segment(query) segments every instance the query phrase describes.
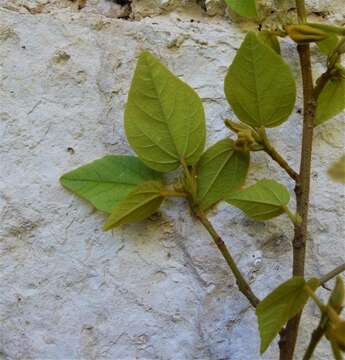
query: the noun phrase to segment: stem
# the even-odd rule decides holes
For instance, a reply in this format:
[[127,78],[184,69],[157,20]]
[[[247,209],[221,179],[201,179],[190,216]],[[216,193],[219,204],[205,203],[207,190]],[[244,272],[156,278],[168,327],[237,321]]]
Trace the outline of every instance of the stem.
[[324,313],[326,308],[326,307],[320,300],[316,295],[314,291],[307,285],[305,285],[304,289],[319,308],[322,313]]
[[285,212],[291,221],[295,226],[297,226],[301,223],[301,219],[299,215],[297,214],[292,213],[292,211],[287,207],[289,206],[283,206],[283,208]]
[[314,91],[314,98],[317,100],[323,89],[331,78],[332,78],[332,70],[334,69],[328,69],[327,71],[320,76],[317,80],[317,82]]
[[329,281],[330,280],[335,277],[339,274],[345,271],[345,263],[343,263],[343,264],[337,267],[336,268],[325,275],[320,279],[320,284],[322,285]]
[[[295,233],[293,243],[293,276],[304,276],[306,244],[308,233],[308,220],[311,168],[313,137],[314,121],[316,109],[316,101],[314,95],[310,49],[309,44],[297,45],[302,75],[304,105],[302,142],[300,172],[295,188],[297,207],[297,212],[301,217],[301,224],[295,227]],[[300,313],[290,320],[285,328],[281,333],[281,338],[279,343],[280,351],[280,360],[292,360],[296,343],[301,315]],[[302,23],[306,21],[306,12],[304,0],[296,0],[297,13],[299,22]]]
[[307,349],[305,354],[303,358],[303,360],[310,360],[318,344],[322,338],[325,332],[325,327],[321,325],[321,322],[318,327],[313,331],[310,342]]
[[329,80],[331,80],[334,75],[336,71],[336,65],[339,60],[341,56],[341,52],[338,51],[339,46],[344,46],[345,42],[345,37],[343,37],[341,41],[330,57],[327,66],[327,70],[317,79],[316,84],[314,91],[314,96],[315,100],[317,100],[322,91],[327,84]]
[[264,151],[276,162],[283,168],[292,179],[296,181],[298,178],[298,174],[291,168],[287,162],[277,151],[270,142],[268,138],[266,133],[265,128],[260,128],[258,131],[260,135],[262,143],[264,147]]
[[222,239],[216,231],[206,216],[206,214],[200,209],[194,209],[192,208],[193,212],[203,225],[213,239],[216,245],[222,254],[236,279],[237,284],[240,291],[247,298],[251,305],[255,308],[259,304],[260,300],[256,297],[247,281],[245,279],[240,271],[237,266],[229,250]]
[[188,189],[191,194],[193,199],[195,198],[196,194],[196,183],[195,179],[192,175],[189,169],[187,164],[184,159],[181,159],[181,162],[188,185]]
[[333,353],[334,358],[336,359],[334,360],[343,360],[343,357],[339,348],[335,342],[333,341],[331,341],[331,345]]
[[298,19],[299,23],[303,23],[306,22],[307,18],[306,14],[305,1],[306,0],[296,0],[296,4]]

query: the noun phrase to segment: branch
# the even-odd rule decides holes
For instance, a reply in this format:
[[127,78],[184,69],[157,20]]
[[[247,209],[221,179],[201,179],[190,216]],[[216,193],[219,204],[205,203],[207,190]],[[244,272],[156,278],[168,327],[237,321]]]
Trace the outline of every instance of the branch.
[[316,85],[314,89],[313,95],[316,102],[322,91],[332,77],[332,70],[334,69],[327,69],[327,71],[320,76],[317,80]]
[[206,214],[200,209],[193,209],[193,206],[192,209],[195,215],[200,221],[211,236],[220,251],[225,259],[231,270],[236,279],[237,284],[239,289],[242,293],[248,300],[254,308],[259,304],[260,300],[256,297],[247,281],[245,279],[240,271],[237,266],[232,256],[227,247],[222,239],[218,234],[206,216]]
[[[311,167],[313,140],[314,121],[316,112],[316,101],[314,95],[314,90],[311,61],[310,46],[307,44],[299,44],[297,47],[299,57],[302,76],[303,90],[303,101],[304,105],[302,142],[300,170],[295,189],[297,208],[297,212],[301,217],[301,224],[295,227],[295,231],[293,243],[293,276],[304,276],[306,249],[306,244],[308,236],[308,218],[310,190]],[[292,360],[295,348],[298,332],[301,315],[299,312],[294,318],[290,319],[287,325],[281,333],[281,339],[279,343],[280,349],[280,360]],[[306,22],[305,0],[296,0],[297,13],[299,23]]]
[[[305,354],[303,358],[303,360],[310,360],[318,344],[324,335],[326,330],[326,328],[328,321],[328,314],[324,313],[320,321],[318,326],[313,332],[307,349]],[[343,263],[343,264],[337,267],[333,270],[328,273],[320,279],[320,284],[323,285],[330,280],[335,277],[342,272],[345,271],[345,263]]]
[[293,170],[289,165],[285,159],[280,155],[270,142],[268,138],[266,133],[265,128],[259,128],[258,132],[261,138],[262,143],[261,143],[264,147],[263,151],[264,151],[276,162],[280,165],[280,167],[284,169],[291,178],[296,181],[298,178],[298,173]]
[[314,98],[316,102],[317,100],[325,86],[326,86],[328,82],[334,75],[337,71],[337,64],[339,61],[343,52],[343,48],[345,45],[345,37],[342,38],[342,39],[329,57],[328,59],[327,70],[317,79],[315,88],[314,89]]
[[310,360],[318,344],[322,338],[325,332],[325,327],[321,325],[322,320],[321,319],[320,323],[317,328],[313,331],[310,342],[307,349],[305,354],[303,358],[303,360]]
[[328,273],[321,278],[320,279],[320,284],[323,285],[330,280],[335,277],[339,274],[345,271],[345,263],[343,263],[343,264],[337,267],[333,270]]

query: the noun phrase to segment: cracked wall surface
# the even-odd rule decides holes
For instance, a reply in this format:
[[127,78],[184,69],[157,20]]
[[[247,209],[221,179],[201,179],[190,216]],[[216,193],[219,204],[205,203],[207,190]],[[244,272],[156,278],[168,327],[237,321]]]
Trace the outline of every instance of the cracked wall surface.
[[[223,118],[234,117],[223,95],[223,77],[247,30],[255,25],[242,21],[238,25],[236,16],[226,11],[223,3],[211,0],[202,3],[169,1],[138,0],[120,5],[106,0],[73,1],[65,0],[0,0],[0,355],[0,359],[166,359],[259,360],[259,341],[255,316],[244,297],[239,294],[232,276],[206,233],[190,216],[183,200],[168,200],[160,213],[147,221],[122,227],[110,233],[103,233],[100,229],[105,217],[61,187],[57,179],[65,172],[107,154],[131,152],[123,130],[123,111],[136,59],[142,49],[151,50],[176,74],[189,83],[201,96],[207,115],[208,145],[228,135],[223,125]],[[316,129],[313,161],[310,233],[307,267],[307,275],[323,275],[345,259],[344,236],[344,187],[331,181],[326,174],[328,165],[344,151],[344,114]],[[285,216],[263,223],[250,221],[237,209],[221,204],[209,216],[231,249],[258,296],[262,297],[290,276],[292,227]],[[301,126],[300,93],[295,110],[289,121],[279,128],[268,131],[274,143],[294,167],[298,167]],[[248,182],[273,176],[293,190],[293,185],[276,165],[262,154],[254,154]],[[343,0],[310,1],[309,9],[315,19],[321,17],[340,24],[345,22]],[[305,310],[299,350],[308,342],[309,332],[318,323],[318,310],[312,305]],[[299,72],[294,45],[283,39],[283,53],[298,78]],[[326,342],[321,342],[314,359],[330,359],[330,349]],[[321,73],[325,59],[314,50],[316,72]],[[277,359],[277,348],[273,345],[261,359]]]

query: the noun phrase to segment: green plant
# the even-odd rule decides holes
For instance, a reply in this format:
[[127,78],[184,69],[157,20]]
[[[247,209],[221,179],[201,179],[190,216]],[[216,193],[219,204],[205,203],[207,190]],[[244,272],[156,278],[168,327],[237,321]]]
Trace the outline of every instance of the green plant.
[[[327,304],[323,304],[314,291],[345,270],[344,263],[322,278],[304,279],[305,252],[307,241],[307,234],[312,146],[314,127],[330,119],[345,108],[345,70],[340,63],[340,55],[345,52],[345,29],[337,26],[307,22],[304,0],[296,0],[298,22],[294,24],[285,24],[282,28],[258,33],[248,32],[226,76],[224,86],[226,98],[240,122],[225,119],[225,124],[236,136],[236,140],[225,139],[204,150],[206,133],[204,112],[201,101],[193,89],[176,77],[149,52],[143,52],[139,58],[129,93],[125,113],[125,128],[128,141],[138,156],[107,156],[62,176],[61,183],[67,188],[89,201],[98,209],[110,214],[104,229],[109,230],[117,226],[145,219],[157,211],[166,197],[184,197],[188,203],[192,213],[208,231],[235,276],[239,289],[256,310],[261,340],[261,354],[265,351],[275,337],[279,335],[280,360],[289,360],[293,358],[301,313],[308,300],[313,300],[320,309],[320,324],[313,334],[303,359],[309,359],[320,339],[325,335],[329,341],[336,359],[340,359],[345,347],[345,322],[339,317],[344,301],[344,284],[339,276]],[[282,284],[262,300],[258,299],[239,269],[228,248],[207,217],[207,211],[221,200],[241,209],[251,219],[262,221],[286,214],[294,226],[293,255],[293,277]],[[296,172],[271,144],[266,129],[278,126],[287,121],[295,105],[296,87],[292,72],[281,56],[278,36],[288,36],[297,43],[302,75],[304,107],[300,171]],[[263,151],[278,164],[295,183],[296,211],[289,209],[290,193],[284,186],[271,179],[263,179],[251,186],[244,187],[252,151]],[[314,42],[327,56],[327,70],[313,83],[310,47]],[[227,0],[229,5],[243,16],[257,16],[255,0]],[[178,169],[176,183],[170,186],[165,185],[163,175]]]

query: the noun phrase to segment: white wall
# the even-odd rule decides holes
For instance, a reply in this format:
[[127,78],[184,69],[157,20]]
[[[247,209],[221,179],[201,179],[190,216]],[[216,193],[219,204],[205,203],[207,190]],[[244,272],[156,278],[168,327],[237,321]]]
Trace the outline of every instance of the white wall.
[[[105,1],[90,0],[80,12],[68,0],[18,1],[0,0],[0,338],[0,359],[204,359],[259,360],[258,352],[259,341],[255,316],[244,297],[238,292],[232,276],[207,234],[190,216],[183,201],[167,200],[161,213],[152,220],[120,228],[112,233],[101,232],[104,216],[62,188],[57,181],[61,174],[105,154],[130,152],[123,130],[123,109],[137,56],[142,49],[149,49],[199,93],[207,111],[208,144],[229,135],[222,122],[225,117],[234,117],[222,94],[224,74],[242,40],[245,29],[254,28],[250,23],[235,24],[228,16],[209,17],[194,3],[170,12],[179,3],[163,2],[159,11],[155,2],[137,1],[132,5],[134,21],[113,18],[124,10]],[[344,114],[316,130],[311,204],[307,275],[322,275],[344,261],[344,187],[332,182],[326,174],[329,164],[344,151]],[[223,236],[258,295],[262,297],[290,276],[292,227],[285,216],[263,224],[247,220],[239,210],[221,204],[210,216],[215,226]],[[298,167],[301,123],[297,110],[285,125],[268,132],[275,144],[294,167]],[[285,183],[291,191],[293,186],[278,167],[263,154],[254,154],[248,183],[263,177],[273,177]],[[311,305],[305,312],[300,346],[308,341],[310,329],[318,322],[318,310]],[[343,0],[323,1],[331,21],[344,22]],[[283,40],[283,52],[297,76],[298,64],[293,44]],[[316,359],[330,359],[330,351],[326,342],[318,348]],[[209,0],[209,14],[222,13],[224,7],[216,1]],[[263,359],[277,359],[277,348],[273,346]],[[317,72],[322,71],[323,58],[315,53]]]

